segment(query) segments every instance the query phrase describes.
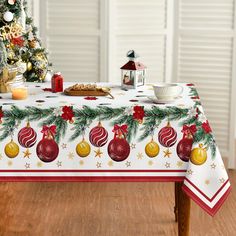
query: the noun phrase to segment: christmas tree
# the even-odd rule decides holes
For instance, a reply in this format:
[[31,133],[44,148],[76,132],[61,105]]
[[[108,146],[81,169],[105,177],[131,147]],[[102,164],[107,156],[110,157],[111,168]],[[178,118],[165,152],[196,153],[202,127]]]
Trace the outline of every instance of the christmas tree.
[[47,54],[45,50],[42,46],[40,40],[37,36],[37,29],[33,23],[33,19],[27,15],[27,4],[26,0],[0,0],[0,81],[4,77],[3,73],[7,74],[5,70],[12,71],[12,68],[17,68],[17,72],[23,73],[26,80],[31,82],[36,81],[43,81],[47,73],[49,64],[47,58]]

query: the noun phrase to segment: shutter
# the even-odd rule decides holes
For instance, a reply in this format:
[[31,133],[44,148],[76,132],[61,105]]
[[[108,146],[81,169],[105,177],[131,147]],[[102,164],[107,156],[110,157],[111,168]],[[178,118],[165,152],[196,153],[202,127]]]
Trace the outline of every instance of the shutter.
[[176,66],[174,71],[177,76],[177,80],[183,82],[192,82],[196,84],[206,112],[214,132],[218,144],[223,155],[227,157],[234,155],[232,143],[233,135],[232,125],[231,95],[233,82],[232,71],[234,43],[234,0],[178,0],[177,6],[176,35],[176,55],[174,63]]
[[166,33],[167,18],[166,20],[167,0],[161,0],[158,1],[154,0],[144,1],[128,0],[116,0],[113,7],[114,11],[112,14],[114,18],[112,22],[114,22],[114,48],[114,52],[112,58],[114,61],[110,80],[120,82],[120,67],[127,62],[126,54],[130,49],[134,49],[140,56],[140,62],[143,62],[147,67],[147,82],[163,81],[165,76],[165,67]]
[[100,67],[99,51],[100,51],[100,0],[70,0],[64,1],[50,0],[46,0],[40,4],[44,4],[43,9],[47,12],[42,12],[43,16],[41,19],[46,16],[45,24],[41,24],[43,29],[41,29],[42,35],[48,35],[44,40],[50,54],[50,59],[53,63],[53,68],[58,71],[61,71],[66,81],[84,81],[88,82],[95,81],[99,81]]

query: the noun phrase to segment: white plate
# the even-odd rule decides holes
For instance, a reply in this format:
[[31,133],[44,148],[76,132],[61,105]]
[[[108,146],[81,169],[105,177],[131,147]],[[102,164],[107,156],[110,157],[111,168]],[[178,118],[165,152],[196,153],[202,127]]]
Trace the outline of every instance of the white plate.
[[159,104],[172,103],[176,101],[179,97],[174,97],[171,99],[165,100],[167,99],[158,99],[157,97],[153,96],[148,96],[148,99],[155,103]]

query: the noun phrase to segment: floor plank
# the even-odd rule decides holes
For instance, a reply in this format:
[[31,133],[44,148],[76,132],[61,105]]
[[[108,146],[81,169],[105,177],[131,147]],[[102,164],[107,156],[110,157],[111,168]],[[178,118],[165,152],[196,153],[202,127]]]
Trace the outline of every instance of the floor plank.
[[[177,235],[177,225],[175,221],[173,209],[174,205],[174,183],[0,183],[0,235],[3,236],[69,236],[95,236],[128,236]],[[192,202],[191,215],[190,235],[204,236],[207,235],[235,235],[236,229],[235,218],[236,220],[236,189],[233,190],[223,207],[214,218],[211,217],[196,205]],[[235,187],[236,179],[236,171],[230,171],[231,183]]]

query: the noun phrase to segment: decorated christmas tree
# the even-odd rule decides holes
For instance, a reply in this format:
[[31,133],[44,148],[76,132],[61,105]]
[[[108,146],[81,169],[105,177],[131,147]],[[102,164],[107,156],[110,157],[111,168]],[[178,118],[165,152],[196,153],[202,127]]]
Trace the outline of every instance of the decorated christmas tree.
[[[47,58],[47,54],[45,50],[42,46],[40,40],[37,36],[37,29],[33,23],[33,19],[27,15],[27,4],[26,0],[0,0],[0,82],[6,82],[10,80],[8,77],[15,77],[11,74],[12,70],[15,73],[22,73],[27,81],[43,81],[47,73],[49,64]],[[17,68],[15,72],[12,68]]]

